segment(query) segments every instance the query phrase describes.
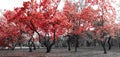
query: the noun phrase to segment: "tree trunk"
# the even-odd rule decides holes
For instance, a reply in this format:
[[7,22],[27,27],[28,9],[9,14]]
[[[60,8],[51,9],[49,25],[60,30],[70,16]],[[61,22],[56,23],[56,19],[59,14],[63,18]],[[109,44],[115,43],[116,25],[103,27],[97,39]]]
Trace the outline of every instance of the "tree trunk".
[[14,50],[16,46],[17,45],[13,43],[12,45],[12,47],[13,45],[12,50]]
[[32,48],[30,40],[28,43],[29,47],[29,52],[32,52]]
[[46,53],[50,53],[53,45],[55,44],[55,37],[52,43],[51,44],[49,40],[51,39],[45,40],[44,46],[45,44],[46,49]]
[[70,39],[69,37],[67,41],[68,47],[68,51],[71,51],[70,40]]
[[78,45],[78,41],[76,41],[75,46],[75,52],[77,52]]
[[50,51],[50,47],[46,47],[47,49],[46,53],[50,53],[51,49]]
[[30,40],[28,42],[29,48],[29,52],[32,52],[32,38],[30,38]]
[[75,52],[77,52],[77,48],[79,47],[79,43],[78,38],[77,36],[75,39]]
[[49,46],[45,48],[47,48],[46,51],[47,49],[46,53],[50,53],[51,51],[51,49],[52,45],[51,47]]
[[86,41],[86,46],[89,47],[90,47],[90,45],[89,41]]
[[32,40],[31,46],[33,46],[33,49],[36,50],[36,47],[34,42]]
[[111,50],[111,46],[112,47],[110,42],[111,38],[111,35],[108,39],[108,50]]
[[103,48],[104,52],[104,54],[108,54],[107,53],[105,46],[105,42],[103,41],[101,41],[101,44]]
[[55,44],[55,42],[54,40],[51,44],[47,44],[46,47],[46,53],[50,53],[53,45]]
[[94,41],[93,44],[94,48],[96,46],[97,40],[96,39],[92,40]]
[[50,53],[53,45],[55,44],[56,38],[55,40],[56,31],[54,29],[54,38],[52,43],[51,44],[50,39],[49,39],[46,40],[46,38],[44,44],[46,48],[46,53]]

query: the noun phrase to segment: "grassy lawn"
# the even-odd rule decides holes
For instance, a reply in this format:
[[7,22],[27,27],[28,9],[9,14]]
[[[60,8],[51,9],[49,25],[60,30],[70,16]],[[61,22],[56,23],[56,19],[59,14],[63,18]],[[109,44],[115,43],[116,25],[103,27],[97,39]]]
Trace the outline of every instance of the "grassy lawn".
[[108,53],[107,54],[103,54],[103,51],[101,47],[87,48],[89,47],[81,47],[83,48],[79,48],[78,51],[79,52],[74,52],[74,47],[70,52],[66,50],[68,49],[66,48],[56,48],[52,49],[51,53],[45,53],[45,49],[43,48],[35,50],[32,52],[28,52],[28,49],[18,49],[11,51],[13,50],[0,50],[0,57],[120,57],[120,49],[116,48],[112,48],[112,50],[108,51]]

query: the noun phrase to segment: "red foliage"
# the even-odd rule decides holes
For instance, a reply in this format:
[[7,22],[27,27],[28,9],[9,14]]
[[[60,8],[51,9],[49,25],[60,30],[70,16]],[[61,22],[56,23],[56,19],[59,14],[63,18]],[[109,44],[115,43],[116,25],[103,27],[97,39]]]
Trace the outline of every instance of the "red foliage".
[[[77,2],[73,3],[68,0],[65,1],[65,4],[62,12],[58,11],[57,9],[59,4],[61,0],[41,0],[40,3],[38,3],[34,0],[30,0],[32,1],[25,2],[23,3],[23,7],[13,9],[15,10],[13,11],[6,11],[4,15],[5,19],[8,23],[6,24],[11,28],[8,29],[10,30],[5,29],[0,33],[5,33],[4,36],[6,36],[10,33],[14,35],[20,35],[20,32],[18,31],[30,32],[28,33],[32,34],[37,31],[37,32],[41,31],[46,34],[51,34],[51,37],[56,38],[60,35],[62,35],[66,33],[80,34],[85,31],[91,26],[94,25],[96,32],[102,33],[96,29],[98,29],[102,30],[103,28],[105,29],[112,26],[111,24],[114,22],[115,16],[115,10],[109,2],[110,1],[106,2],[103,0],[85,0],[85,6],[82,6]],[[101,22],[106,22],[103,26],[101,29],[98,25],[97,25],[93,23],[94,21]],[[96,5],[98,6],[98,9],[93,9],[93,6]],[[14,26],[9,25],[8,24],[13,23],[16,25]],[[1,26],[0,29],[2,28]],[[5,28],[7,27],[2,27]],[[42,33],[41,35],[43,36]],[[80,8],[81,7],[81,10]],[[13,30],[15,31],[12,31]],[[6,32],[7,31],[9,32]]]
[[18,27],[16,27],[14,23],[7,24],[6,22],[0,22],[0,46],[5,47],[10,47],[9,44],[12,43],[16,42],[17,37],[21,36],[21,34]]

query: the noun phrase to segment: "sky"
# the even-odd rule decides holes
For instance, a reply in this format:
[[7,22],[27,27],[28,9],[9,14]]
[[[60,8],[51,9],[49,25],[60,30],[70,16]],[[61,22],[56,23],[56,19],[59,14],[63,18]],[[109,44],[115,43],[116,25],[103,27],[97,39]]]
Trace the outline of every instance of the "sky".
[[[13,10],[15,6],[16,7],[21,7],[23,3],[23,1],[31,1],[29,0],[0,0],[0,9],[2,10],[6,9]],[[64,4],[64,0],[61,0],[60,4],[58,8],[59,9],[63,8],[61,6],[65,5]]]
[[[29,0],[0,0],[0,16],[2,16],[2,11],[6,10],[4,9],[8,10],[12,10],[16,7],[22,7],[23,2],[27,1],[31,1]],[[66,0],[61,0],[60,5],[59,3],[58,9],[62,9],[64,4],[64,1]],[[38,0],[38,1],[39,1],[40,0]]]
[[117,5],[116,8],[116,14],[117,16],[116,18],[119,22],[120,20],[120,1],[117,0],[116,5]]
[[21,7],[23,2],[23,1],[27,1],[29,0],[0,0],[0,8],[1,10],[8,9],[13,10],[14,7]]
[[12,10],[16,7],[22,7],[23,1],[30,1],[28,0],[0,0],[0,17],[1,17],[3,12],[5,9],[8,10]]
[[[29,0],[0,0],[0,16],[2,16],[2,12],[6,9],[7,10],[12,10],[16,7],[22,7],[23,2],[27,1],[31,1]],[[58,9],[62,9],[64,4],[64,0],[61,0],[60,5],[59,3]]]

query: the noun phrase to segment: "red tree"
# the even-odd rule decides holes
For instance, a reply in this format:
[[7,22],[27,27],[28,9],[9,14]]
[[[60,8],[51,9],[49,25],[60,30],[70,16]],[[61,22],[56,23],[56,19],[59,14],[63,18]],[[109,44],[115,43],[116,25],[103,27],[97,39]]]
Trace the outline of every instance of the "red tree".
[[97,15],[96,13],[95,20],[93,17],[95,16],[93,15],[92,19],[93,18],[92,20],[93,24],[94,28],[95,26],[96,32],[99,32],[96,34],[100,34],[99,35],[98,39],[101,40],[101,43],[104,50],[104,53],[108,53],[106,51],[105,44],[106,40],[105,42],[105,37],[103,36],[107,36],[104,34],[110,34],[108,35],[113,36],[113,33],[111,34],[110,30],[112,31],[114,31],[110,29],[113,29],[112,28],[112,27],[115,23],[116,16],[115,9],[112,4],[112,1],[114,0],[105,0],[107,1],[103,0],[86,0],[86,3],[90,5],[88,6],[94,6],[92,7],[97,6],[97,9],[94,10],[97,10]]
[[[45,44],[45,47],[47,47],[47,52],[50,52],[51,48],[55,42],[58,36],[63,34],[67,31],[65,30],[70,28],[68,27],[72,26],[67,23],[68,19],[67,21],[66,16],[63,16],[65,15],[57,10],[60,0],[44,0],[40,1],[39,5],[35,0],[30,0],[32,1],[25,2],[23,3],[23,7],[18,8],[14,8],[16,9],[12,12],[14,13],[12,16],[8,14],[4,14],[4,15],[6,18],[8,22],[9,23],[13,22],[14,23],[19,27],[20,31],[25,31],[23,32],[31,31],[30,33],[33,37],[33,32],[36,32],[39,36],[39,40],[40,42],[40,38],[41,36],[39,32],[40,31],[45,32],[43,33],[48,34],[52,35],[49,37],[52,38],[52,43],[48,44]],[[32,36],[31,39],[28,41],[32,41]],[[30,50],[31,52],[31,48],[30,46]],[[43,36],[45,36],[44,34]],[[46,41],[45,43],[47,43]]]
[[0,45],[4,46],[2,47],[7,47],[14,48],[14,43],[17,42],[17,38],[21,36],[20,32],[17,26],[13,23],[7,24],[8,23],[4,21],[7,20],[5,18],[1,18],[2,21],[0,21],[0,32],[1,30],[0,34],[1,32],[0,37],[1,43],[0,41],[1,44]]

